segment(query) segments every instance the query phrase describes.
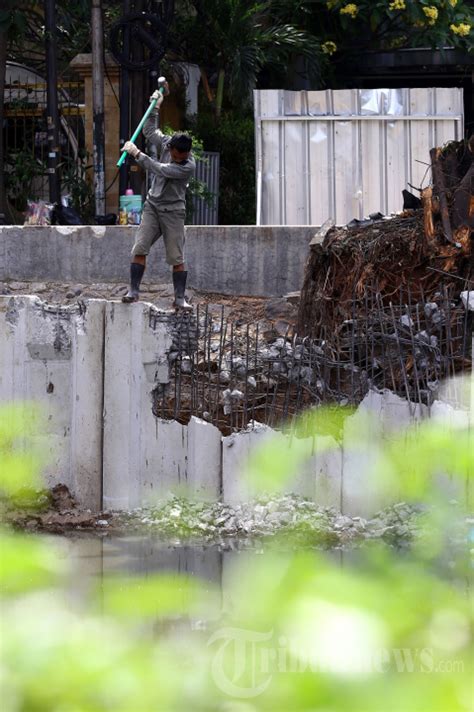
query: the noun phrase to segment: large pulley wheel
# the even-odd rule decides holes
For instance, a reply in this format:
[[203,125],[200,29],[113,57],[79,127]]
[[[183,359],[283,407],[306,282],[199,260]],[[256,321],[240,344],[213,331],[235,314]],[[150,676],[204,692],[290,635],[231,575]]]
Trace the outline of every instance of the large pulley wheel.
[[163,22],[154,14],[137,12],[126,14],[112,25],[110,32],[110,46],[112,54],[119,64],[129,70],[136,71],[147,69],[157,65],[165,55],[167,29]]

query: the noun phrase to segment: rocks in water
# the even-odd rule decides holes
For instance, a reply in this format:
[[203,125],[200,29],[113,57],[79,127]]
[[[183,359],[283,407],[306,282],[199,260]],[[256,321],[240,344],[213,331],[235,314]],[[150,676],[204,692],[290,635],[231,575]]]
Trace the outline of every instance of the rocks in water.
[[406,544],[421,532],[422,516],[425,510],[421,507],[405,503],[396,504],[379,512],[371,519],[343,514],[330,507],[321,507],[306,498],[292,494],[262,497],[254,501],[232,505],[224,502],[200,503],[174,497],[154,508],[136,510],[126,515],[127,527],[133,526],[149,528],[160,535],[176,537],[180,539],[199,539],[214,544],[224,544],[230,538],[254,544],[256,540],[282,536],[282,545],[286,540],[304,546],[340,547],[358,545],[368,540],[378,539],[393,545]]

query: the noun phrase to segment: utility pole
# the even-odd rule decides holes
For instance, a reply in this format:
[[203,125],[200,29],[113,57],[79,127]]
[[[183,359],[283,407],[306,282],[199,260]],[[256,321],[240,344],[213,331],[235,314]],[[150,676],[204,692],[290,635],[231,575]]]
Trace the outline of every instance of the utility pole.
[[4,98],[6,70],[7,52],[7,36],[6,29],[0,29],[0,225],[6,224],[7,220],[6,214],[7,210],[7,204],[5,186],[5,149],[3,135],[4,137]]
[[[146,71],[141,70],[136,70],[131,72],[131,94],[130,118],[132,126],[137,126],[140,120],[147,102],[145,98],[148,87],[148,81],[145,89],[145,83],[148,79]],[[144,182],[138,165],[132,164],[129,170],[129,183],[135,194],[141,193],[144,197]],[[135,34],[130,37],[130,50],[133,60],[139,62],[143,60],[144,56],[144,50],[139,37]],[[133,5],[133,12],[144,12],[145,8],[144,0],[134,0]],[[144,146],[143,134],[136,140],[140,149]]]
[[58,166],[60,159],[59,130],[59,114],[57,88],[57,56],[56,23],[55,0],[44,0],[45,30],[46,69],[47,81],[47,122],[48,156],[49,197],[51,203],[59,205],[61,196]]
[[[119,130],[120,134],[120,149],[122,149],[124,143],[129,140],[130,134],[130,90],[129,71],[123,65],[120,70],[120,126]],[[128,187],[128,175],[129,167],[126,160],[120,168],[119,185],[119,194],[123,195]],[[130,32],[128,28],[124,28],[123,50],[125,55],[128,55],[130,48]],[[123,15],[130,13],[130,0],[123,0]]]
[[105,142],[104,119],[104,56],[101,0],[92,0],[91,22],[92,32],[92,93],[93,115],[93,148],[94,182],[96,215],[105,215]]

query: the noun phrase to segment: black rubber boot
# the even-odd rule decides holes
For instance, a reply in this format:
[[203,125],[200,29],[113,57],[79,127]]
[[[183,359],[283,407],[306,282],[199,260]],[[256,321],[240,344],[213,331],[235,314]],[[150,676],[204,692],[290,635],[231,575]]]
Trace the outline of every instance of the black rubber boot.
[[173,279],[174,293],[175,291],[175,298],[173,306],[180,309],[188,310],[192,310],[192,305],[187,302],[185,298],[185,290],[187,278],[187,271],[173,271],[172,275]]
[[126,303],[137,302],[139,299],[139,293],[140,285],[143,275],[145,271],[145,266],[138,263],[132,262],[130,268],[130,288],[126,295],[122,298],[122,302]]

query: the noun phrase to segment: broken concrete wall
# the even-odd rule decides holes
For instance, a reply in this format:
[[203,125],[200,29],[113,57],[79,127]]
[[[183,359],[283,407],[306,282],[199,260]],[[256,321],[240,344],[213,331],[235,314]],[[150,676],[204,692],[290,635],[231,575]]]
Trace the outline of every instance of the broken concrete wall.
[[97,510],[101,504],[102,472],[102,442],[104,302],[95,300],[69,307],[48,306],[35,297],[0,297],[0,402],[19,401],[33,402],[37,404],[43,428],[37,439],[45,460],[44,476],[49,487],[62,481],[73,491],[82,506]]
[[[236,295],[277,296],[300,289],[309,242],[316,228],[309,226],[290,227],[286,226],[188,226],[186,233],[186,254],[189,267],[189,287],[205,291]],[[127,283],[131,250],[137,228],[130,226],[6,226],[0,228],[0,281],[58,281],[84,283],[112,282]],[[162,243],[158,242],[147,265],[146,281],[169,281],[169,267],[165,261]]]
[[[150,304],[140,303],[130,307],[121,303],[107,302],[105,308],[104,386],[104,470],[103,499],[105,508],[118,509],[137,507],[147,496],[162,495],[171,481],[166,479],[168,473],[177,471],[179,476],[180,463],[175,459],[167,457],[168,444],[175,443],[171,433],[167,433],[152,413],[152,392],[155,387],[169,380],[167,355],[172,341],[169,331],[165,323],[159,321],[155,329],[150,328],[150,314],[153,309]],[[178,459],[181,446],[175,455]]]
[[[225,437],[211,424],[192,416],[188,425],[158,417],[155,393],[170,382],[169,360],[179,327],[175,312],[163,312],[146,303],[129,305],[92,299],[71,307],[50,306],[33,297],[0,297],[0,401],[35,401],[39,406],[45,429],[40,438],[48,464],[44,470],[48,486],[62,482],[69,486],[81,505],[92,508],[131,509],[166,497],[171,493],[211,500],[221,497],[230,504],[248,499],[252,494],[244,475],[254,448],[275,438],[291,451],[297,439],[255,422],[245,430]],[[346,423],[339,441],[326,436],[326,449],[316,448],[314,437],[297,443],[305,458],[286,490],[305,496],[323,506],[332,506],[348,514],[366,516],[393,501],[394,493],[383,491],[377,469],[378,456],[384,444],[401,433],[411,438],[412,426],[428,416],[441,417],[449,428],[468,421],[469,402],[460,411],[455,402],[435,402],[429,414],[427,408],[413,405],[389,391],[370,392]],[[467,487],[451,495],[463,501],[468,495]],[[369,425],[364,419],[369,414],[372,418]]]

